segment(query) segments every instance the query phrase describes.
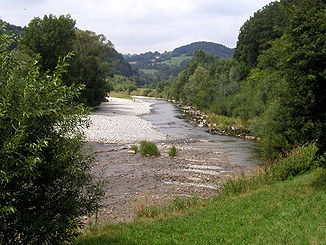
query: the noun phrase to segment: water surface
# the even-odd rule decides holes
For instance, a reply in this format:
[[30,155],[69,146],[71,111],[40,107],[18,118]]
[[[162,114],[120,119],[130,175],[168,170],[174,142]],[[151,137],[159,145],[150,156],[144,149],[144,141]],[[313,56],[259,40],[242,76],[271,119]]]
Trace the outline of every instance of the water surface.
[[216,151],[226,152],[228,155],[231,162],[236,164],[255,165],[259,162],[256,146],[255,142],[234,137],[215,135],[206,132],[207,128],[205,127],[199,127],[195,124],[189,122],[182,116],[179,108],[175,104],[162,100],[150,98],[141,98],[141,100],[152,103],[154,103],[151,113],[143,116],[144,119],[151,122],[159,132],[167,135],[168,139],[177,140],[183,139],[187,140],[200,140],[199,147],[207,148]]

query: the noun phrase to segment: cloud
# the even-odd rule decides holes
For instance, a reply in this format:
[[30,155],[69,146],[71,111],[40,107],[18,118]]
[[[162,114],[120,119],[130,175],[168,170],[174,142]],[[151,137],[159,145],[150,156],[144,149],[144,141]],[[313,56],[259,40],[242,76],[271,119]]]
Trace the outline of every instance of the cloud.
[[271,1],[271,0],[159,0],[48,0],[0,0],[1,7],[0,12],[0,18],[11,23],[24,26],[35,16],[42,17],[46,14],[51,14],[60,15],[69,13],[77,23],[78,28],[91,30],[106,35],[114,44],[118,51],[125,53],[137,53],[152,50],[157,50],[161,52],[167,50],[171,50],[181,45],[200,40],[219,42],[227,46],[234,47],[237,39],[239,29],[245,20],[249,18],[253,13]]

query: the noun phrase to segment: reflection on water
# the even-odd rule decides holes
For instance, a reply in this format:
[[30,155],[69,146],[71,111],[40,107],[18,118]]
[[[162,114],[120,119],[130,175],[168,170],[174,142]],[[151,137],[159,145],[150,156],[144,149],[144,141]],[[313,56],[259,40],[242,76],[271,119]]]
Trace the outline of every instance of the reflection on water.
[[207,128],[199,127],[197,125],[187,122],[182,116],[178,107],[171,103],[166,101],[150,98],[140,98],[147,102],[154,103],[152,113],[142,117],[146,120],[150,121],[156,128],[160,132],[167,135],[171,139],[189,139],[202,140],[203,142],[198,143],[199,147],[216,151],[227,152],[231,162],[238,164],[255,165],[259,162],[256,150],[256,147],[254,142],[234,137],[215,135],[206,132]]

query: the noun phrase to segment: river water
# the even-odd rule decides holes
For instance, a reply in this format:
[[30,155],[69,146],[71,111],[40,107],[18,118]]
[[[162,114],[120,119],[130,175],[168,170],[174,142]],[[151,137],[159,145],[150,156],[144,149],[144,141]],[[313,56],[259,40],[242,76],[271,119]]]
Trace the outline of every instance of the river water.
[[179,108],[175,104],[162,100],[150,98],[141,98],[141,100],[154,104],[151,113],[143,116],[144,119],[151,122],[158,131],[166,135],[169,140],[195,140],[199,141],[200,146],[206,149],[210,149],[227,153],[231,162],[236,164],[253,166],[259,163],[259,159],[255,142],[234,137],[215,135],[206,132],[207,128],[198,126],[188,121],[182,116]]

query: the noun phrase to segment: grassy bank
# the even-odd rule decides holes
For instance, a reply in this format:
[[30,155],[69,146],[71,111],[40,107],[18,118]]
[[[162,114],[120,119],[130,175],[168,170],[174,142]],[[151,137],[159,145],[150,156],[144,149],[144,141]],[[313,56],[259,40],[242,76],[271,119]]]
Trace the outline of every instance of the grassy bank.
[[[242,188],[226,187],[223,194],[213,199],[200,202],[191,207],[187,212],[165,218],[150,219],[146,221],[127,224],[108,225],[91,229],[77,241],[75,245],[116,244],[235,244],[326,244],[325,230],[326,226],[326,170],[312,167],[317,161],[311,157],[312,146],[308,146],[302,157],[311,162],[302,164],[314,168],[304,174],[293,177],[294,173],[298,174],[304,171],[301,167],[297,168],[293,165],[299,158],[293,157],[277,168],[289,169],[288,175],[280,174],[280,170],[275,172],[275,176],[283,176],[284,182],[277,178],[267,178],[275,168],[271,167],[264,170],[251,179],[255,178],[266,179],[248,188]],[[249,181],[243,179],[233,180],[233,184],[244,185]],[[289,157],[299,155],[303,153],[294,153]],[[301,170],[292,172],[295,168]]]

